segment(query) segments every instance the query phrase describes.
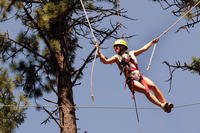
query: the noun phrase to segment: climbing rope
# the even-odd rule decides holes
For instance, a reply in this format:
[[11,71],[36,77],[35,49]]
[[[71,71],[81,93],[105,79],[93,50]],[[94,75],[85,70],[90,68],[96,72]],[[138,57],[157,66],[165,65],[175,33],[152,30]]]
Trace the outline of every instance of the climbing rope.
[[[182,19],[190,12],[198,5],[200,4],[200,0],[197,2],[199,3],[197,3],[189,10],[183,15],[178,19],[169,27],[156,38],[158,39],[160,38],[164,35],[170,30]],[[151,65],[152,59],[154,55],[157,44],[155,44],[153,48],[152,53],[150,57],[149,63],[147,69],[148,71],[150,69]]]
[[118,34],[120,38],[124,38],[125,33],[122,31],[124,31],[123,28],[124,27],[122,22],[121,19],[121,13],[120,9],[121,11],[120,6],[120,0],[115,1],[117,2],[116,6],[117,10],[117,23],[119,27],[118,29],[119,33]]
[[[117,13],[118,21],[117,22],[119,26],[119,31],[118,29],[120,38],[124,38],[125,34],[126,33],[124,33],[122,28],[124,27],[120,17],[121,17],[120,8],[120,0],[115,1],[117,2]],[[137,107],[136,97],[135,96],[133,92],[133,96],[135,111],[138,124],[139,126],[139,115]]]
[[[92,63],[91,75],[89,76],[91,77],[90,82],[90,93],[92,100],[93,101],[94,101],[94,97],[93,84],[93,76],[95,63],[97,56],[97,48],[95,51],[94,59]],[[97,40],[94,34],[94,33],[93,29],[89,20],[89,18],[84,5],[82,0],[80,0],[80,2],[82,6],[86,19],[88,24],[93,37],[94,44],[98,43],[97,42]]]
[[97,40],[94,34],[94,31],[89,20],[89,18],[84,5],[82,0],[80,0],[84,13],[88,24],[92,34],[94,40],[93,40],[96,44]]

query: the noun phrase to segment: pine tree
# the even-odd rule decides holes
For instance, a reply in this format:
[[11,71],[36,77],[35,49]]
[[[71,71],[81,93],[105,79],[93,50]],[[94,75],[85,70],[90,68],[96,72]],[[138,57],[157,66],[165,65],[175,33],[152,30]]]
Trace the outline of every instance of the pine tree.
[[[60,133],[76,133],[77,129],[73,95],[73,88],[80,83],[77,83],[83,75],[83,71],[87,64],[93,60],[93,54],[95,50],[93,48],[79,68],[74,68],[74,62],[76,61],[77,49],[82,49],[81,43],[77,40],[84,38],[91,42],[92,38],[90,36],[91,33],[79,0],[4,0],[0,0],[1,12],[1,20],[5,25],[7,21],[12,21],[13,15],[16,20],[21,22],[22,30],[16,34],[16,38],[11,37],[11,33],[3,32],[0,35],[0,46],[1,62],[10,66],[9,69],[15,77],[15,86],[19,89],[23,89],[26,95],[26,97],[35,99],[40,98],[46,93],[54,92],[57,97],[57,101],[51,101],[46,99],[46,101],[57,104],[58,108],[53,111],[50,111],[45,108],[43,108],[50,116],[42,123],[45,123],[52,118],[60,128]],[[101,22],[111,19],[111,16],[117,15],[116,4],[117,0],[101,0],[95,1],[89,0],[84,2],[87,12],[92,14],[89,18],[96,37],[101,45],[105,40],[111,37],[113,38],[117,38],[116,32],[119,26],[116,22],[113,24],[111,20],[108,27],[101,26]],[[103,7],[99,7],[101,2],[106,2],[111,6]],[[123,10],[120,10],[122,17],[129,18],[123,15]]]

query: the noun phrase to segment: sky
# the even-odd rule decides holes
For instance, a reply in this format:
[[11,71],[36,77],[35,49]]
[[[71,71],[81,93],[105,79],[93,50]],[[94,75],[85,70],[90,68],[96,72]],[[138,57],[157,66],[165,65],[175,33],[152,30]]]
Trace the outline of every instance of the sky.
[[[179,27],[187,21],[181,20],[178,24],[159,40],[153,59],[151,69],[148,71],[146,70],[152,50],[152,48],[143,54],[137,57],[139,64],[139,66],[143,74],[153,80],[156,85],[160,88],[168,101],[173,103],[176,106],[200,102],[200,93],[199,84],[200,76],[197,74],[193,74],[187,71],[183,71],[177,70],[174,75],[171,93],[168,95],[169,86],[169,82],[165,82],[169,77],[168,67],[161,62],[166,61],[172,64],[178,61],[190,63],[192,56],[200,56],[199,48],[200,50],[200,28],[199,24],[189,30],[191,32],[189,33],[183,30],[178,33],[175,33],[178,27]],[[146,133],[152,132],[156,133],[160,132],[165,133],[180,133],[198,133],[200,130],[199,121],[200,105],[181,108],[176,108],[169,114],[165,113],[160,109],[138,109],[139,113],[140,123],[137,122],[136,114],[134,109],[103,109],[81,108],[76,110],[76,117],[78,118],[77,125],[80,129],[77,133],[82,133],[86,131],[89,133]],[[91,64],[84,70],[84,77],[81,82],[81,85],[74,88],[74,101],[77,106],[91,106],[89,107],[101,106],[134,107],[134,102],[131,97],[131,94],[128,88],[124,89],[124,77],[119,75],[119,71],[116,65],[104,65],[97,58],[95,65],[93,86],[94,84],[94,90],[95,100],[93,103],[90,96],[90,82]],[[136,34],[138,35],[126,41],[129,45],[129,50],[138,49],[159,35],[178,19],[178,18],[171,14],[171,10],[163,10],[158,3],[155,3],[150,0],[136,0],[138,1],[121,0],[121,7],[127,10],[127,14],[129,17],[139,19],[136,21],[132,21],[124,19],[120,19],[121,21],[127,28],[122,31],[128,35],[132,34]],[[45,132],[52,133],[59,132],[58,126],[52,121],[44,125],[39,124],[49,116],[43,111],[38,112],[33,108],[29,108],[27,111],[27,118],[25,119],[25,123],[16,129],[15,133],[33,133],[37,132],[40,133]],[[138,107],[155,108],[156,106],[149,102],[143,94],[136,93],[136,98]],[[112,46],[114,39],[109,39],[102,45],[109,48],[101,50],[106,57],[111,57],[114,53]],[[76,56],[79,61],[82,57],[86,57],[87,53],[93,49],[93,46],[86,42],[80,42],[86,47]],[[15,30],[16,26],[12,24],[1,27],[10,31]],[[54,95],[46,95],[45,98],[49,98],[51,100],[56,100]]]

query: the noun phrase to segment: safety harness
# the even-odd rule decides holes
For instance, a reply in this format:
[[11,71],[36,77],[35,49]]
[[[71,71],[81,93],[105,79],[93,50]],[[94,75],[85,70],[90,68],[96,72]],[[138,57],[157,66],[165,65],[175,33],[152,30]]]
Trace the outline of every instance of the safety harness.
[[[131,81],[135,80],[141,82],[143,79],[143,77],[138,67],[137,60],[134,54],[134,53],[135,52],[131,53],[132,51],[130,52],[125,52],[124,54],[120,55],[119,54],[120,58],[120,59],[118,63],[117,63],[121,71],[120,75],[121,75],[123,71],[124,74],[126,79],[125,82],[124,88],[126,88],[126,84],[128,84],[129,88],[132,93],[133,99],[134,97],[134,89],[132,89],[132,85],[134,85],[134,82]],[[144,85],[146,89],[146,92],[148,95],[149,91],[148,86]]]
[[[125,82],[124,88],[126,88],[126,84],[128,84],[129,88],[132,93],[132,98],[134,101],[136,113],[138,124],[139,122],[139,115],[137,107],[137,101],[136,103],[135,93],[134,89],[132,89],[133,87],[131,86],[135,84],[134,83],[133,81],[135,80],[140,82],[143,81],[143,77],[138,67],[137,60],[135,56],[133,51],[129,51],[131,52],[127,52],[121,55],[119,55],[120,59],[119,57],[119,62],[117,63],[120,70],[121,70],[120,75],[123,73],[124,73],[126,79]],[[147,85],[145,83],[144,85],[146,89],[146,94],[149,94],[149,90]]]

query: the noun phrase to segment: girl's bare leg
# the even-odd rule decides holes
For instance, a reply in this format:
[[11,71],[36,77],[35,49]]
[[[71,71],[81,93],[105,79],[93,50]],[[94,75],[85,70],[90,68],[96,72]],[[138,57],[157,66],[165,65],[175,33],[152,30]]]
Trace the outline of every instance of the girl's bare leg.
[[139,82],[134,80],[133,82],[135,82],[131,85],[131,89],[138,92],[145,94],[149,101],[150,101],[156,105],[160,107],[163,107],[165,103],[160,102],[157,98],[158,97],[156,97],[152,94],[151,93],[147,93],[145,86],[143,85]]
[[153,92],[158,100],[162,103],[166,103],[167,101],[164,96],[160,89],[153,83],[153,81],[148,78],[144,76],[143,79],[147,85],[150,90],[153,91]]

